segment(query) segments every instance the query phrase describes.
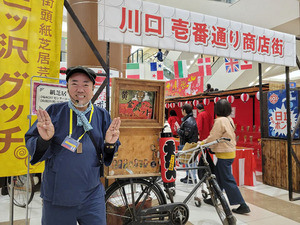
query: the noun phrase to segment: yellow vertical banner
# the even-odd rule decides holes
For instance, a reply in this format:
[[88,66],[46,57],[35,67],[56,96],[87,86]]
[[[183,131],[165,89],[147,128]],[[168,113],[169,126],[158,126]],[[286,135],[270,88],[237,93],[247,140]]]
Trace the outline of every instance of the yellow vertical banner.
[[[32,76],[52,77],[59,78],[59,73],[62,21],[63,13],[63,0],[0,0],[0,104],[0,177],[26,174],[28,163],[28,152],[25,146],[24,135],[29,127],[29,121],[27,117],[30,113],[30,81]],[[44,166],[40,164],[30,168],[30,172],[41,172]]]

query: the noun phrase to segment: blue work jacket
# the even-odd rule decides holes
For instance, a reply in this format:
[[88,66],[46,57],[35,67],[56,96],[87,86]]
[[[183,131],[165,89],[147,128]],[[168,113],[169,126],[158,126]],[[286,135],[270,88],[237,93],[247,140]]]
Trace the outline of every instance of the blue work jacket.
[[[80,205],[88,199],[91,194],[98,196],[103,196],[105,192],[104,188],[100,181],[100,164],[95,147],[89,135],[86,132],[80,141],[82,144],[82,153],[73,152],[61,146],[62,142],[64,141],[65,137],[69,135],[70,109],[67,102],[50,105],[46,110],[51,118],[55,131],[53,138],[49,141],[49,145],[46,151],[43,155],[37,154],[37,142],[40,137],[36,126],[37,120],[25,135],[26,146],[31,156],[31,164],[35,164],[39,162],[45,161],[45,168],[42,181],[41,190],[41,196],[44,200],[51,201],[53,205],[72,206]],[[108,166],[111,164],[114,152],[116,152],[120,143],[117,141],[116,146],[113,153],[108,154],[104,150],[104,141],[106,132],[111,122],[110,114],[104,109],[94,106],[94,112],[92,116],[91,124],[93,128],[91,132],[97,145],[98,151],[102,152],[104,165]],[[72,138],[77,140],[84,132],[83,126],[77,126],[77,115],[73,111]],[[90,112],[85,115],[89,120]]]

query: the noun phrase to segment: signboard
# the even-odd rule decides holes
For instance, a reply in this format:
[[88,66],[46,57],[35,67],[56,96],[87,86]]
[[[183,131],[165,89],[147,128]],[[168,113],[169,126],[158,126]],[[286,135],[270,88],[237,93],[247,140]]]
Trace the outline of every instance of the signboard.
[[[63,1],[4,0],[0,2],[0,19],[1,23],[0,48],[0,150],[0,177],[23,175],[27,173],[28,165],[28,152],[25,146],[24,136],[28,129],[28,114],[30,111],[30,84],[32,76],[38,76],[48,78],[57,78],[59,69],[59,62],[60,56],[63,9]],[[43,171],[43,166],[40,162],[29,168],[30,173],[37,173]]]
[[[286,90],[275,90],[277,91],[272,91],[268,92],[268,133],[270,137],[286,138],[287,136],[287,121],[286,98]],[[298,91],[290,91],[290,96],[291,118],[291,133],[294,128],[295,127],[298,116]],[[299,130],[295,133],[295,138],[299,138]]]
[[189,52],[240,59],[287,66],[296,66],[296,40],[294,35],[287,34],[233,21],[175,8],[156,4],[139,0],[100,0],[98,6],[98,40],[150,47]]
[[69,97],[68,92],[66,86],[54,84],[43,83],[39,83],[35,82],[33,86],[34,86],[33,95],[33,101],[32,114],[35,115],[38,109],[42,109],[45,110],[48,106],[52,104],[57,103],[65,102],[69,100]]

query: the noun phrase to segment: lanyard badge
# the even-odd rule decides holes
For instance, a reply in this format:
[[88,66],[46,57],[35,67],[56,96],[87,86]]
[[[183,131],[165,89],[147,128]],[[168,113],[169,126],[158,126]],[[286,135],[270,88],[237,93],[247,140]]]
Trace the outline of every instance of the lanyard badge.
[[75,152],[78,147],[80,143],[80,142],[76,140],[71,137],[67,136],[64,140],[62,144],[60,145],[67,149],[73,152]]
[[[73,115],[73,111],[74,110],[70,109],[70,117],[69,130],[69,134],[64,140],[61,145],[62,146],[67,149],[73,152],[75,152],[77,149],[77,153],[82,153],[82,143],[80,143],[80,141],[86,132],[86,131],[76,140],[71,137],[72,135]],[[92,104],[91,114],[90,112],[89,124],[90,123],[91,123],[92,116],[94,111],[94,108]]]

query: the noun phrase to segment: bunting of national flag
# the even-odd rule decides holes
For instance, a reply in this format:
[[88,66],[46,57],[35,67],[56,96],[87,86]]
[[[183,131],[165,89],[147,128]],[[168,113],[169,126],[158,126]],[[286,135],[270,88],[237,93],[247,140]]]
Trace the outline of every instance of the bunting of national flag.
[[210,76],[212,75],[211,66],[211,58],[199,58],[197,61],[197,63],[199,70],[200,75],[205,76]]
[[245,70],[252,69],[252,62],[251,61],[241,60],[240,61],[240,68],[241,70]]
[[239,70],[239,61],[237,59],[225,58],[225,64],[226,72],[229,73],[234,72],[238,72]]
[[152,79],[162,80],[164,79],[163,72],[163,63],[161,62],[152,62],[150,63],[150,67],[151,75]]
[[183,61],[174,61],[174,73],[175,79],[178,78],[176,79],[180,78],[184,78],[187,77],[187,71],[186,60],[181,60]]
[[142,75],[140,68],[142,66],[138,63],[127,63],[126,66],[126,78],[135,79],[140,79],[144,77],[142,77],[143,73]]

